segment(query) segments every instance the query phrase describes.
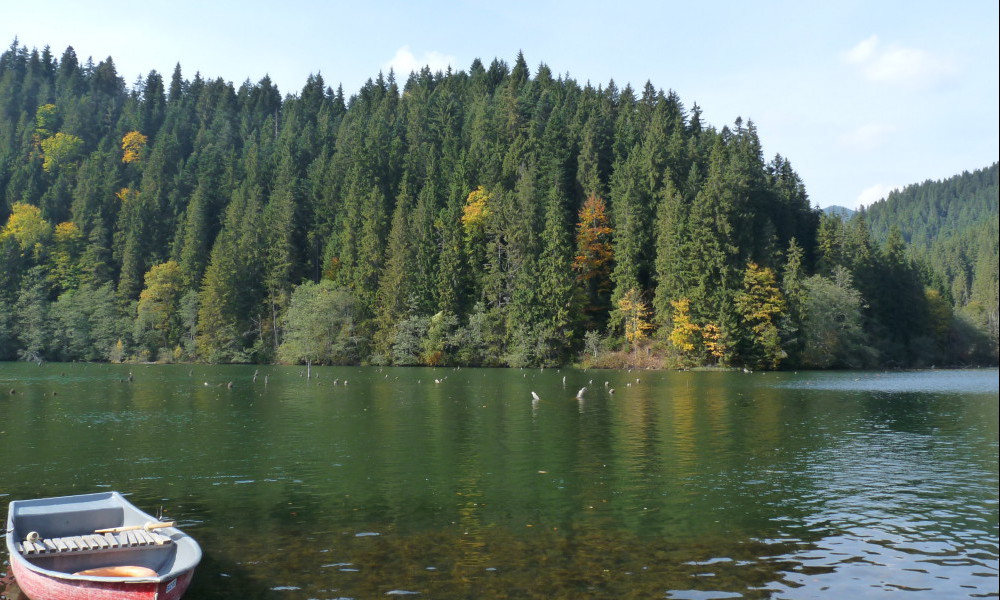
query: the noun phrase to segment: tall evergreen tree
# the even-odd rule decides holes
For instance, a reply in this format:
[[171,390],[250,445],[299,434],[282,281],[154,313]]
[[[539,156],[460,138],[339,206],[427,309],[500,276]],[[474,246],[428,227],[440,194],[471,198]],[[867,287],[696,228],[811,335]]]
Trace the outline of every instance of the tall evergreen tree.
[[690,270],[690,266],[685,260],[684,248],[690,247],[691,241],[688,237],[688,205],[669,179],[663,189],[663,196],[658,205],[655,227],[655,258],[656,284],[653,306],[654,321],[662,327],[667,325],[672,311],[672,302],[685,296],[694,274]]

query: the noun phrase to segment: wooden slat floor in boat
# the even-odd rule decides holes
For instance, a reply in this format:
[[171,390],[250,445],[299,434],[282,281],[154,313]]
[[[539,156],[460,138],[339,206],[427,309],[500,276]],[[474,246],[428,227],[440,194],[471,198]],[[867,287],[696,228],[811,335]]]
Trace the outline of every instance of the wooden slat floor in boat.
[[169,537],[153,532],[148,532],[144,530],[135,530],[117,534],[107,533],[102,535],[94,534],[56,538],[40,539],[34,542],[26,540],[17,544],[19,550],[23,556],[41,556],[70,553],[75,554],[165,545],[173,542]]

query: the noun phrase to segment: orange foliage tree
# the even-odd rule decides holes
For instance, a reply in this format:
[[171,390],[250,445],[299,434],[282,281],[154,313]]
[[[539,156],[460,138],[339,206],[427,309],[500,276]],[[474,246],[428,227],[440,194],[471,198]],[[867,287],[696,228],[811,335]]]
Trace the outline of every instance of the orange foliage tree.
[[584,310],[591,315],[592,320],[603,321],[598,314],[610,307],[610,275],[612,267],[613,253],[611,242],[612,229],[609,224],[604,200],[591,195],[580,208],[576,237],[576,253],[573,263],[573,268],[576,273],[577,282],[583,287],[588,297],[588,304]]

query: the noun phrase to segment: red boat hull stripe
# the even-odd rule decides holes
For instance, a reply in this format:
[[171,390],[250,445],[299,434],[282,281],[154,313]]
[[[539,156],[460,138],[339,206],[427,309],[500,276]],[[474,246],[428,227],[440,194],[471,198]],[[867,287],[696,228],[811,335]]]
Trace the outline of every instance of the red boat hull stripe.
[[106,582],[83,580],[70,580],[53,577],[30,570],[17,560],[12,560],[11,565],[16,583],[22,592],[31,600],[177,600],[183,595],[191,581],[193,570],[183,573],[175,579],[158,582],[133,583],[125,582]]

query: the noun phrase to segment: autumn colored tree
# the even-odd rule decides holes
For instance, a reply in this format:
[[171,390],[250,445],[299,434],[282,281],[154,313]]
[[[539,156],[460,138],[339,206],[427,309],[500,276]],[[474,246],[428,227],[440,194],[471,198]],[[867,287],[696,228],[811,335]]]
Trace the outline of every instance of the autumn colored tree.
[[52,226],[42,217],[40,209],[34,205],[18,202],[13,205],[11,214],[6,225],[0,232],[0,239],[9,237],[15,240],[22,251],[33,251],[47,243],[52,234]]
[[58,126],[58,114],[56,104],[49,103],[38,107],[36,112],[35,123],[36,123],[34,135],[35,144],[39,145],[42,140],[52,136]]
[[634,288],[627,291],[618,302],[617,307],[622,317],[626,341],[632,346],[633,350],[637,351],[641,342],[648,337],[648,333],[653,327],[650,321],[651,310],[639,291]]
[[148,353],[150,358],[156,358],[159,351],[164,349],[168,351],[179,344],[182,331],[181,327],[179,305],[183,290],[184,277],[178,264],[173,260],[152,266],[145,276],[145,286],[140,295],[137,307],[137,318],[135,324],[135,338]]
[[695,351],[699,342],[701,328],[692,321],[690,310],[690,301],[686,297],[671,301],[672,310],[671,319],[671,329],[668,338],[671,344],[683,353],[689,354]]
[[729,351],[728,337],[723,329],[715,323],[710,322],[705,324],[701,330],[703,344],[708,356],[717,363],[722,363],[726,358]]
[[591,196],[584,203],[579,212],[579,220],[576,233],[576,253],[573,264],[573,269],[576,274],[578,284],[582,289],[587,300],[584,309],[588,321],[587,329],[599,328],[607,319],[607,311],[610,306],[610,298],[611,288],[610,275],[612,267],[613,252],[611,241],[613,230],[609,224],[604,199]]
[[62,167],[72,166],[81,156],[83,150],[84,142],[79,136],[58,132],[52,136],[42,140],[40,144],[44,158],[43,167],[46,172],[52,172]]
[[739,312],[744,330],[742,341],[745,347],[742,355],[747,364],[759,368],[776,368],[787,355],[782,349],[777,320],[784,314],[786,309],[784,297],[777,285],[776,276],[772,270],[750,262],[744,272],[743,289],[735,296],[735,306]]
[[482,232],[486,225],[486,221],[492,213],[490,205],[491,194],[481,185],[471,192],[470,192],[466,200],[461,219],[462,224],[467,236],[472,237]]
[[122,139],[121,146],[123,153],[122,162],[127,164],[139,161],[148,141],[148,137],[137,131],[129,131]]

